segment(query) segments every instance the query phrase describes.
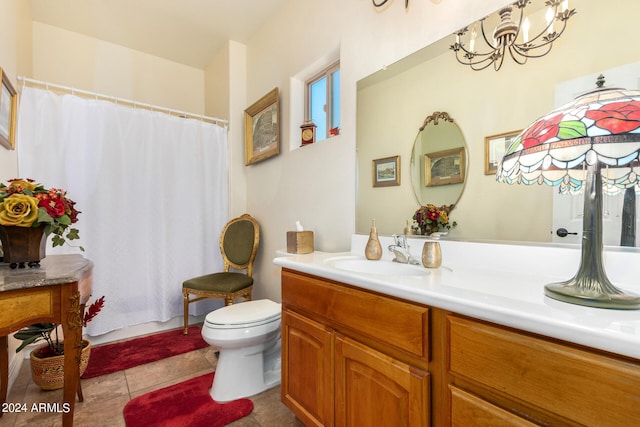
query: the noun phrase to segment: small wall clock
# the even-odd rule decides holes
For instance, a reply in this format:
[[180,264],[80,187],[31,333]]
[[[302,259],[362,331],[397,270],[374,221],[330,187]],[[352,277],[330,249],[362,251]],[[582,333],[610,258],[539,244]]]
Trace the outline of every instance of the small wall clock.
[[305,121],[305,123],[299,127],[301,127],[301,144],[302,146],[314,143],[315,142],[316,126],[312,121]]

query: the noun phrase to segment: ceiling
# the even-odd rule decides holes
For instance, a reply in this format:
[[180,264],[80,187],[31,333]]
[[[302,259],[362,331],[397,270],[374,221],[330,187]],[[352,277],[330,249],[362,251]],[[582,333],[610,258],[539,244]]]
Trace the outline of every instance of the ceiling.
[[229,39],[245,44],[251,37],[287,0],[54,0],[30,0],[33,20],[106,41],[197,68],[204,69]]

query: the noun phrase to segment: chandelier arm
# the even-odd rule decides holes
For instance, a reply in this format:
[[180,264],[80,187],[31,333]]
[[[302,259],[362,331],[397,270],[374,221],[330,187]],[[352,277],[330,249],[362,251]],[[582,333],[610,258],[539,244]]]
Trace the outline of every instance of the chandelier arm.
[[504,61],[505,53],[505,47],[502,47],[499,58],[499,63],[494,57],[493,63],[495,72],[496,71],[497,71],[501,68]]
[[456,48],[459,50],[453,49],[453,50],[457,52],[457,51],[461,50],[467,55],[475,57],[481,57],[483,58],[481,62],[488,59],[489,58],[494,54],[495,50],[493,50],[487,53],[482,53],[472,52],[466,49],[462,44],[458,44]]
[[[464,61],[460,59],[458,52],[456,52],[456,58],[457,60],[460,64],[470,66],[473,70],[478,71],[482,70],[486,68],[490,65],[492,64],[491,58],[490,57],[486,57],[480,61],[476,61],[474,62],[470,60]],[[481,67],[477,68],[475,67],[480,64],[484,64],[485,63],[487,64]]]
[[[523,48],[519,45],[512,45],[513,49],[521,56],[528,58],[539,58],[544,56],[548,54],[552,48],[552,43],[545,43],[545,44],[533,47]],[[547,47],[545,51],[541,53],[537,53],[539,48]]]
[[486,44],[494,50],[497,49],[497,46],[492,43],[488,38],[485,31],[484,22],[486,18],[484,18],[480,20],[481,30],[482,35],[484,40]]
[[383,0],[379,3],[376,3],[376,0],[372,0],[374,7],[381,7],[385,5],[388,1],[389,0]]
[[464,65],[467,65],[471,67],[474,71],[479,71],[483,70],[487,68],[494,63],[494,60],[490,56],[486,57],[481,61],[471,62],[469,62]]
[[[555,36],[550,40],[545,41],[539,45],[532,47],[540,47],[552,43],[561,36],[564,31],[566,27],[568,18],[566,19],[558,19],[554,13],[554,19],[550,22],[534,37],[530,39],[529,44],[533,45],[537,40],[542,39],[549,34],[549,29],[551,28],[555,21],[562,22],[562,29],[558,32],[554,32]],[[553,12],[556,12],[558,6],[556,4],[556,10]]]
[[520,65],[524,65],[529,57],[528,55],[524,54],[518,50],[516,45],[513,45],[509,47],[509,53],[511,57],[514,61],[515,62]]

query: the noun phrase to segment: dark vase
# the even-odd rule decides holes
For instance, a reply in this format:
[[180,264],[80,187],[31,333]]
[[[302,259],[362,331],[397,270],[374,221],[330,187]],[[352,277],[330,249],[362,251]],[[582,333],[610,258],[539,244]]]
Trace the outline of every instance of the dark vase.
[[0,225],[0,242],[2,246],[3,256],[3,262],[10,264],[11,268],[19,267],[24,268],[26,262],[29,267],[34,267],[39,266],[40,260],[46,256],[46,237],[43,226],[33,227],[4,226]]

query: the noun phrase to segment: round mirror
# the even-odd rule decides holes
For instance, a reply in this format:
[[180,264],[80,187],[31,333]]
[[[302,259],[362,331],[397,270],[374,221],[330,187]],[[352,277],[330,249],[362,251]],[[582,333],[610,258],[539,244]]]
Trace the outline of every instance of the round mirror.
[[457,204],[464,190],[467,172],[467,149],[465,140],[458,126],[446,112],[435,112],[426,118],[418,133],[413,146],[411,162],[411,176],[414,193],[418,202],[421,206],[432,204],[438,206]]

